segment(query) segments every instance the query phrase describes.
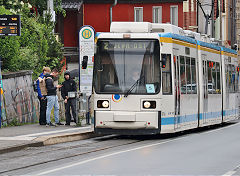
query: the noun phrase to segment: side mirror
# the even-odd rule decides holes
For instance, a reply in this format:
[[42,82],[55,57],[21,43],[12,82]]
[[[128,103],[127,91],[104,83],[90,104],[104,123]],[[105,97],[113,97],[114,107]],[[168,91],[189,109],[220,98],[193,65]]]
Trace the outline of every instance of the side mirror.
[[88,56],[83,56],[82,65],[82,69],[86,69],[87,67],[88,60]]

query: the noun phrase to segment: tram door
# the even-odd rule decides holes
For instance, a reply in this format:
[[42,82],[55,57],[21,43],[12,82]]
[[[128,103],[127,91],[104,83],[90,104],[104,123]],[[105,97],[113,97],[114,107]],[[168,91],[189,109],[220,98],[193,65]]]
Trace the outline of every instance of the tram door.
[[175,124],[174,128],[176,129],[180,128],[180,121],[179,123],[180,117],[180,76],[179,57],[174,55],[174,60],[175,76],[175,118],[176,116],[175,120]]
[[202,103],[203,107],[202,118],[202,122],[203,124],[206,123],[207,118],[208,106],[208,69],[207,60],[205,55],[202,55],[203,61],[203,103],[202,101],[203,105]]

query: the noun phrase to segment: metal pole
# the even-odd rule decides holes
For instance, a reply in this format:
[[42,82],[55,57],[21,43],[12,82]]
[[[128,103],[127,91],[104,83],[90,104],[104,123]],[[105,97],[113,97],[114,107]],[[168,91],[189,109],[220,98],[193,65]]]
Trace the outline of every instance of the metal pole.
[[232,0],[232,42],[233,40],[232,45],[232,49],[236,43],[236,20],[235,15],[236,17],[235,13],[236,15],[236,1],[234,0]]
[[1,97],[2,84],[1,85],[2,80],[1,69],[1,65],[2,59],[0,56],[0,127],[1,129],[2,119],[1,121],[2,117],[1,115],[2,115],[1,107],[2,108],[1,98],[2,96]]
[[223,41],[222,36],[222,0],[220,0],[220,13],[219,11],[220,15],[220,40],[222,46],[223,44],[223,43],[222,39]]
[[208,25],[209,19],[209,15],[207,13],[205,20],[206,18],[205,27],[205,34],[208,34]]
[[199,6],[197,2],[197,25],[198,29],[197,27],[197,32],[199,32]]
[[117,1],[118,0],[113,1],[115,2],[110,6],[110,26],[112,22],[112,9],[115,5],[116,7]]
[[[212,11],[211,15],[212,21],[212,26],[211,24],[212,28],[212,31],[211,32],[212,38],[215,38],[215,28],[214,15],[215,15],[214,10],[214,0],[212,0]],[[218,3],[218,2],[217,1],[217,3]]]

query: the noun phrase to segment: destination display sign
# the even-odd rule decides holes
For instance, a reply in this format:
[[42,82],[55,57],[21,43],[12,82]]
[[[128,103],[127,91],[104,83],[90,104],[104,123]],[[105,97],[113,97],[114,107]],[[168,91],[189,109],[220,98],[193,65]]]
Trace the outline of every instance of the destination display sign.
[[0,36],[20,36],[21,34],[21,24],[20,15],[0,15]]
[[152,50],[154,46],[154,43],[150,41],[103,41],[101,45],[102,47],[101,49],[105,51],[121,51],[125,50],[134,51],[139,51]]

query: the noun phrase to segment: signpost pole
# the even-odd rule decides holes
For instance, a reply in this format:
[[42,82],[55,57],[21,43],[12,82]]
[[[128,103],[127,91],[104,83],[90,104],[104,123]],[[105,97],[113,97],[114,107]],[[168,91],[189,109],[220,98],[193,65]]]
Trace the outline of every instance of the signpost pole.
[[1,129],[2,121],[2,103],[1,99],[2,95],[1,97],[2,93],[1,94],[2,91],[2,80],[1,69],[1,65],[2,59],[0,55],[0,127]]
[[79,34],[79,89],[81,93],[81,94],[86,95],[85,100],[81,102],[85,104],[84,105],[80,107],[84,107],[85,111],[86,123],[90,124],[89,102],[89,97],[91,96],[92,92],[92,84],[94,55],[94,48],[95,32],[93,27],[89,26],[84,26],[80,29]]

